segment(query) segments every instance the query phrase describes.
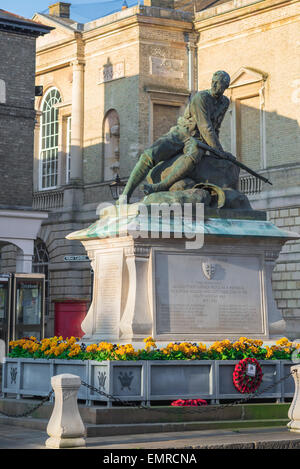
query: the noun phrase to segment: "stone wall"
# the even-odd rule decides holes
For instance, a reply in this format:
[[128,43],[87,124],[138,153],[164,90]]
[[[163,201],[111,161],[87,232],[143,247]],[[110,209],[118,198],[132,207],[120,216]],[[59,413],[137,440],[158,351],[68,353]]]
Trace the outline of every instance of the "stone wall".
[[[299,30],[299,24],[300,2],[282,2],[267,0],[256,4],[230,10],[230,5],[234,6],[233,2],[229,2],[220,7],[196,14],[195,27],[200,36],[198,44],[198,83],[199,89],[209,87],[212,73],[216,70],[224,69],[233,77],[242,67],[246,67],[257,73],[266,74],[266,79],[261,84],[261,98],[253,108],[260,119],[260,111],[263,110],[261,136],[264,154],[261,159],[260,169],[298,163],[298,153],[296,149],[300,147],[299,116],[299,100],[296,95],[296,89],[300,74],[299,62],[297,58],[299,45],[295,39]],[[244,87],[235,83],[235,100],[244,97]],[[226,11],[222,16],[221,11],[226,7]],[[248,164],[251,158],[251,153],[248,160]]]
[[[296,58],[299,45],[295,39],[299,26],[300,3],[291,1],[269,0],[254,3],[248,0],[240,4],[232,1],[195,14],[195,29],[200,35],[198,46],[198,89],[209,87],[212,73],[218,69],[225,69],[232,77],[231,88],[226,92],[232,101],[221,132],[221,139],[225,149],[234,153],[252,168],[259,171],[271,181],[273,185],[262,184],[262,192],[249,196],[253,209],[267,210],[269,219],[279,227],[300,233],[299,166],[298,148],[300,148],[299,80],[300,74],[299,62]],[[277,304],[287,322],[287,333],[289,337],[300,337],[300,242],[292,241],[283,246],[273,277],[273,289]],[[251,147],[247,142],[247,133],[256,139]],[[243,129],[243,115],[251,115]]]
[[[284,318],[287,322],[287,328],[288,336],[294,338],[299,337],[300,307],[300,241],[289,241],[283,247],[272,276],[272,282],[274,293],[278,308],[281,310]],[[291,207],[293,208],[287,208],[268,211],[268,219],[282,229],[296,232],[300,234],[300,208]]]

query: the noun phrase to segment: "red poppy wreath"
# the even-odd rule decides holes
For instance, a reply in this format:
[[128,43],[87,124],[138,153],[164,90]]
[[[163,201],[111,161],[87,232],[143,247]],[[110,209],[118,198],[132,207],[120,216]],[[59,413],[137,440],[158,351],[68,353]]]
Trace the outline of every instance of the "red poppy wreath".
[[258,361],[254,358],[249,357],[239,361],[239,362],[235,367],[233,374],[233,383],[235,387],[239,392],[243,394],[245,393],[250,394],[255,392],[259,387],[261,383],[263,375],[262,370],[260,366]]

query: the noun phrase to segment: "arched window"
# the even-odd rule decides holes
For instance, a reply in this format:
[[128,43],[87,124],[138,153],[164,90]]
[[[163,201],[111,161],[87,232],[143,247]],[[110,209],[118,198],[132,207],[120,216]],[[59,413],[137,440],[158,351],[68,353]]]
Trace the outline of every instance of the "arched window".
[[118,171],[119,163],[120,150],[119,146],[120,134],[120,126],[118,114],[116,110],[112,109],[106,115],[104,122],[104,170],[103,172],[105,181],[111,180],[115,177],[115,173]]
[[44,189],[55,188],[58,184],[58,137],[59,133],[58,114],[58,110],[56,106],[61,100],[59,91],[55,88],[51,88],[44,97],[42,105],[41,127],[40,142],[40,189]]

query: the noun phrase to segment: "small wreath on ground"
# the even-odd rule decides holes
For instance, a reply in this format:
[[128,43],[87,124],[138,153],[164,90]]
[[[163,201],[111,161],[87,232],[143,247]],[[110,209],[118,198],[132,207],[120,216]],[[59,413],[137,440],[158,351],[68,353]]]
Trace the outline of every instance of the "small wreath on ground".
[[255,392],[259,387],[261,383],[263,375],[262,370],[260,366],[258,361],[254,358],[249,357],[239,361],[239,362],[235,367],[233,374],[233,383],[235,387],[239,392],[243,394],[245,393],[250,394]]
[[202,399],[188,399],[186,400],[180,399],[177,400],[172,402],[171,405],[174,406],[205,406],[207,405],[207,401]]

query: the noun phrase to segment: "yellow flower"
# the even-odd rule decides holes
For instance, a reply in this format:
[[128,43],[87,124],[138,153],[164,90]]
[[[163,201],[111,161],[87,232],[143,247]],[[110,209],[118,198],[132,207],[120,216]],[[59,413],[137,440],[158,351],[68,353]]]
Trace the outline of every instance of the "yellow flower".
[[143,340],[144,342],[153,341],[153,340],[152,336],[150,336],[144,339]]
[[148,337],[143,340],[145,343],[145,349],[148,353],[150,351],[152,347],[155,348],[156,346],[156,344],[153,338],[151,337],[153,336],[150,336]]
[[89,354],[89,352],[93,352],[92,353],[97,351],[97,347],[98,348],[96,344],[90,344],[92,345],[88,345],[86,348],[86,350]]
[[75,356],[79,354],[81,350],[81,348],[79,344],[73,344],[71,347],[71,349],[68,355],[70,357]]
[[277,341],[276,340],[276,345],[281,346],[290,346],[291,344],[291,342],[285,337],[282,338]]
[[198,347],[201,352],[205,352],[206,350],[206,345],[201,343],[200,344],[199,342]]
[[267,352],[266,357],[267,359],[272,357],[274,353],[273,350],[273,348],[268,346],[266,346]]

